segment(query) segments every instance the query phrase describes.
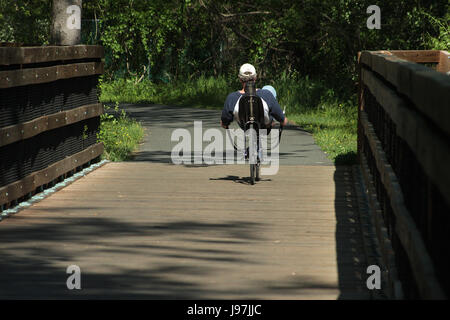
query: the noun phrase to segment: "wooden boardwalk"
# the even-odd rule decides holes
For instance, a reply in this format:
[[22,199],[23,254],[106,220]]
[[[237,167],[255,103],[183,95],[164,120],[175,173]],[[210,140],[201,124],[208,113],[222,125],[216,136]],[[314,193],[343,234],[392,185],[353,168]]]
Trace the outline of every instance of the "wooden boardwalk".
[[[0,223],[0,298],[85,298],[212,299],[370,299],[370,293],[365,286],[367,265],[363,252],[358,216],[358,209],[350,167],[289,165],[281,167],[277,175],[267,176],[253,187],[247,184],[248,165],[188,166],[146,162],[109,163],[31,207]],[[73,264],[81,268],[82,289],[69,291],[66,287],[66,267]]]

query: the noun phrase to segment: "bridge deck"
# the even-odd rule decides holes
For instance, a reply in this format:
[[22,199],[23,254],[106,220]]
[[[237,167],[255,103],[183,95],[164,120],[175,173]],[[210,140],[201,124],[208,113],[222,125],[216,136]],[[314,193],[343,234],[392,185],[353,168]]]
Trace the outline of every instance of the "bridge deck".
[[[125,106],[126,111],[145,125],[147,136],[133,162],[109,163],[31,207],[0,223],[0,297],[105,298],[206,299],[365,299],[371,297],[365,285],[367,264],[364,253],[351,167],[335,167],[315,143],[311,135],[295,127],[284,130],[280,152],[280,170],[275,176],[263,176],[264,180],[253,186],[248,185],[249,165],[179,166],[171,165],[171,133],[178,128],[188,128],[193,136],[193,119],[202,121],[203,129],[216,128],[221,111],[151,105]],[[82,273],[82,291],[69,291],[66,287],[66,268],[71,264],[79,265]]]
[[[229,165],[202,167],[190,167],[144,162],[124,162],[107,164],[37,204],[1,223],[0,246],[2,257],[0,264],[0,296],[5,297],[101,298],[224,299],[302,299],[369,298],[368,290],[364,289],[366,276],[357,216],[357,208],[350,169],[346,167],[320,166],[283,166],[277,174],[250,187],[242,177],[248,176],[248,165]],[[65,283],[68,276],[64,271],[71,264],[79,265],[82,273],[82,290],[67,291]]]

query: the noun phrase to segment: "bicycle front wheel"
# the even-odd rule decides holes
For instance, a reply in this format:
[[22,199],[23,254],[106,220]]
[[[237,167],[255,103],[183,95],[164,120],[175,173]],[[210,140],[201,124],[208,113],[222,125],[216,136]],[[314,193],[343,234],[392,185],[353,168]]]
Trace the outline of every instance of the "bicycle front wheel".
[[255,166],[255,179],[256,181],[260,181],[261,180],[260,173],[261,165],[259,159],[258,160],[257,164],[253,165]]

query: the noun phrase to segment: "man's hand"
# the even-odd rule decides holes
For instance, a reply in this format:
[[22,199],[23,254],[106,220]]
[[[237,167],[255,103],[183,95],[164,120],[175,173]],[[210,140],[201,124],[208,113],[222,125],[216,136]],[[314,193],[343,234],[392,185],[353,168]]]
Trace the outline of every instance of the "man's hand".
[[285,118],[282,124],[280,125],[285,126],[286,126],[288,122],[288,120],[286,116]]
[[221,119],[220,123],[221,125],[224,129],[228,129],[228,126],[225,126],[222,121]]

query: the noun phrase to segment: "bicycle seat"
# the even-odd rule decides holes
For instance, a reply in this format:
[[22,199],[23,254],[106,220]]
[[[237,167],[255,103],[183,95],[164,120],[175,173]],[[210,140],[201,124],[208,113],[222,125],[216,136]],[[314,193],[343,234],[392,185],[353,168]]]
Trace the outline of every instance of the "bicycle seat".
[[239,122],[244,130],[250,129],[252,123],[256,124],[258,128],[264,128],[265,121],[264,118],[264,109],[262,99],[256,95],[256,91],[254,82],[248,82],[245,87],[245,93],[241,98],[239,102],[239,112],[238,114]]

